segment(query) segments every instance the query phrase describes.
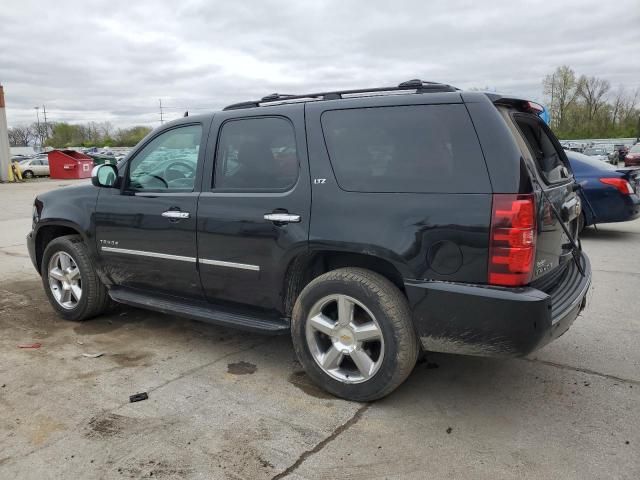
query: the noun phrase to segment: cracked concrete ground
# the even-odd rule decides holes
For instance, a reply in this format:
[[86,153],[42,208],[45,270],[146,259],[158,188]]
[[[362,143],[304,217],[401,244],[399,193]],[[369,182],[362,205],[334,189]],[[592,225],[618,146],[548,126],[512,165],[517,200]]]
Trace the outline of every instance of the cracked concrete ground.
[[[640,478],[640,318],[638,311],[640,279],[640,222],[601,226],[599,233],[589,228],[582,240],[595,268],[589,307],[565,336],[526,359],[500,360],[433,354],[417,367],[407,382],[388,398],[369,405],[337,400],[314,387],[300,369],[288,338],[253,335],[135,309],[121,307],[100,318],[79,325],[60,320],[50,308],[26,252],[23,239],[30,225],[31,204],[34,194],[75,182],[41,181],[18,185],[0,185],[0,452],[0,478],[95,478],[310,479],[343,478],[561,479]],[[148,391],[149,400],[128,404],[129,394]],[[41,342],[40,350],[17,349],[18,343]],[[82,353],[105,353],[100,358],[85,358]]]

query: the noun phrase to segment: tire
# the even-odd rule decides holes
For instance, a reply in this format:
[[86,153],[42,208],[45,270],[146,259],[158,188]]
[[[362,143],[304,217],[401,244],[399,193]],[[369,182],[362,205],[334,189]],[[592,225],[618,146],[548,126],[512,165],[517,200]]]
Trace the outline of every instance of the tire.
[[[405,298],[398,288],[383,276],[365,269],[357,268],[342,268],[321,275],[308,284],[297,298],[292,314],[292,336],[294,348],[298,358],[309,376],[315,383],[333,395],[349,400],[365,402],[379,399],[389,394],[404,382],[416,364],[419,349],[418,340],[412,322],[411,312]],[[354,303],[353,314],[344,317],[353,319],[346,328],[337,313],[339,302]],[[362,374],[362,351],[373,362],[368,374]],[[364,330],[374,332],[380,339],[359,341]],[[335,356],[334,350],[342,352],[337,363],[326,360]],[[321,361],[330,366],[336,365],[334,371],[320,366]],[[318,324],[325,332],[317,330]]]
[[26,171],[22,173],[22,177],[30,179],[30,178],[34,178],[34,175],[32,171],[28,170],[26,170]]
[[[79,235],[69,235],[56,238],[49,243],[45,249],[41,265],[41,275],[44,288],[50,303],[59,315],[66,320],[83,321],[103,313],[107,309],[110,300],[107,289],[99,279],[91,262],[87,248]],[[65,289],[65,281],[67,286],[76,281],[81,293],[77,296],[77,289],[69,288]],[[65,273],[66,271],[70,272],[64,280],[59,280],[60,272]],[[69,269],[60,268],[65,260]],[[58,278],[53,276],[58,274]],[[65,302],[65,298],[70,301]],[[73,276],[73,280],[69,280]]]

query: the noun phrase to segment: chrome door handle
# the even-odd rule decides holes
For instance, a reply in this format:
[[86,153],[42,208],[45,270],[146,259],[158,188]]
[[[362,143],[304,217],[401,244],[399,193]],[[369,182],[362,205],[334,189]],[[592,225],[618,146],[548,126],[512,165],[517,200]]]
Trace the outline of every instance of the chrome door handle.
[[264,215],[264,219],[270,221],[278,223],[299,223],[301,220],[301,216],[296,214],[280,213],[271,213]]
[[190,218],[190,213],[177,210],[168,210],[170,211],[166,211],[161,214],[164,217],[174,219],[185,219]]

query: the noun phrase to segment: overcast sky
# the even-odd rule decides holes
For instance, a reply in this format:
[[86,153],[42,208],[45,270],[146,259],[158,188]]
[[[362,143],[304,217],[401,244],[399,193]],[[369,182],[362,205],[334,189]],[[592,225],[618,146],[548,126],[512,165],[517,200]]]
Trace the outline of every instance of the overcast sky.
[[640,0],[518,1],[387,0],[383,1],[282,1],[200,0],[169,2],[135,0],[69,1],[2,0],[0,11],[0,81],[5,87],[9,126],[35,121],[35,106],[46,105],[50,121],[111,121],[115,126],[159,125],[158,101],[161,97],[168,118],[180,117],[186,109],[194,113],[274,93],[300,93],[318,90],[393,85],[412,78],[445,82],[461,88],[486,87],[537,99],[541,98],[541,79],[559,65],[568,64],[578,73],[606,77],[615,88],[620,84],[631,89],[640,87]]

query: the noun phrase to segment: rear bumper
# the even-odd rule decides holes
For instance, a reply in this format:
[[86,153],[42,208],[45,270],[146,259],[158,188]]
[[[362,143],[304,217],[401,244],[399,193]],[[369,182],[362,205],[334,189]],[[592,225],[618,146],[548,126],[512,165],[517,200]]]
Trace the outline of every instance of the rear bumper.
[[585,275],[581,275],[573,262],[564,274],[561,281],[548,293],[530,287],[518,288],[504,288],[432,281],[405,281],[405,287],[413,312],[414,324],[425,350],[470,355],[499,357],[524,356],[548,343],[566,332],[586,304],[586,296],[591,283],[592,275],[589,258],[582,252],[582,259]]

